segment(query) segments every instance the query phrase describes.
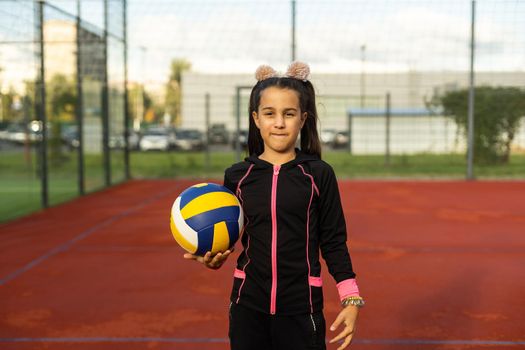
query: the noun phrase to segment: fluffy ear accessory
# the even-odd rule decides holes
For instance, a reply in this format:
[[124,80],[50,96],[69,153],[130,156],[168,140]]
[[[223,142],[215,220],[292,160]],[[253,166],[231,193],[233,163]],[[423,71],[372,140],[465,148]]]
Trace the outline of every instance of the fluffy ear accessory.
[[310,69],[308,65],[308,64],[302,62],[296,61],[295,61],[290,64],[286,73],[286,76],[304,81],[307,81],[310,73]]
[[[308,79],[310,73],[310,69],[307,63],[295,61],[290,64],[284,77],[294,78],[306,82]],[[255,78],[259,81],[265,80],[269,78],[277,77],[281,76],[273,68],[267,65],[262,65],[257,68],[255,74]]]
[[255,73],[255,76],[258,82],[259,81],[266,80],[266,79],[278,76],[277,72],[271,67],[267,65],[262,65],[257,68],[257,69]]

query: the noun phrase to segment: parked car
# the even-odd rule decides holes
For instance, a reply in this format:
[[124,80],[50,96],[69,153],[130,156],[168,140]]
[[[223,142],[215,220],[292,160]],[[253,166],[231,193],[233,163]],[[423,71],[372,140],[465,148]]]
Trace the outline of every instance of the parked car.
[[153,128],[146,130],[140,139],[139,144],[139,148],[141,151],[160,150],[167,151],[170,147],[170,139],[169,130],[162,128]]
[[78,133],[78,129],[76,125],[72,125],[63,129],[61,134],[62,142],[71,149],[78,148],[80,144],[79,139]]
[[209,133],[209,143],[212,144],[227,144],[229,140],[229,135],[225,125],[223,124],[213,124],[210,126]]
[[320,137],[322,144],[327,145],[333,145],[334,140],[337,133],[338,132],[334,129],[322,129],[320,133]]
[[348,147],[349,143],[349,135],[348,131],[339,131],[341,132],[337,132],[334,138],[333,144],[333,148],[341,148]]
[[204,133],[199,130],[195,129],[174,129],[174,137],[172,141],[172,145],[175,149],[188,151],[191,150],[203,150],[205,145],[204,137]]
[[8,132],[7,130],[10,124],[9,123],[4,121],[0,121],[0,140],[7,140],[8,138]]
[[[78,129],[77,125],[71,125],[62,129],[61,134],[62,143],[66,145],[70,149],[75,149],[79,147],[80,141],[78,133]],[[108,146],[112,149],[122,149],[125,147],[124,140],[124,136],[117,134],[109,135]],[[137,134],[131,131],[128,140],[130,149],[138,149],[139,138]]]
[[231,142],[232,148],[235,149],[236,147],[237,138],[239,141],[241,150],[246,150],[248,146],[248,130],[240,130],[239,135],[238,137],[236,130],[233,134]]
[[138,150],[139,148],[139,144],[141,137],[140,133],[130,130],[129,132],[128,141],[128,145],[130,150]]
[[16,143],[23,143],[27,142],[32,143],[37,142],[42,140],[42,132],[40,129],[34,128],[32,122],[28,125],[20,123],[14,123],[9,125],[3,134],[6,140]]

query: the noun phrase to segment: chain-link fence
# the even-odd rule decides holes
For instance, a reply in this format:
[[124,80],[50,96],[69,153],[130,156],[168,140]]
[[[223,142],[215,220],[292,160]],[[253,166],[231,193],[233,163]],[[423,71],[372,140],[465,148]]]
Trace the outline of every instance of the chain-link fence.
[[122,181],[126,178],[125,125],[125,11],[125,3],[120,0],[90,1],[88,5],[78,1],[1,1],[0,6],[0,60],[1,112],[0,151],[1,155],[0,190],[1,196],[0,219],[5,220],[39,208],[57,204],[78,196]]
[[[323,157],[333,164],[339,177],[467,177],[468,117],[474,115],[473,143],[474,177],[525,178],[525,3],[518,0],[376,0],[372,1],[270,0],[174,0],[60,0],[48,1],[10,0],[0,2],[1,185],[3,217],[12,217],[47,204],[54,204],[123,180],[130,170],[132,177],[220,177],[225,168],[245,155],[248,122],[247,103],[257,65],[269,64],[283,73],[294,58],[309,63],[317,96],[320,135],[323,145]],[[127,61],[130,67],[126,94]]]
[[[477,127],[473,139],[476,177],[525,177],[524,151],[525,147],[524,93],[525,81],[525,46],[520,38],[525,34],[525,5],[518,1],[352,1],[178,1],[173,3],[157,0],[147,4],[140,1],[130,2],[130,8],[141,15],[136,18],[137,31],[131,34],[131,43],[138,46],[136,67],[143,75],[136,75],[143,90],[162,101],[164,110],[155,117],[154,105],[146,118],[135,109],[132,115],[137,124],[154,123],[193,133],[195,139],[210,140],[210,157],[200,154],[192,155],[190,165],[200,167],[196,173],[205,175],[215,168],[212,161],[244,144],[248,122],[247,101],[255,69],[259,64],[266,63],[283,72],[290,60],[297,59],[310,63],[312,70],[312,81],[316,87],[320,134],[328,158],[354,165],[357,158],[368,159],[375,170],[371,173],[354,167],[341,172],[343,176],[395,176],[399,175],[465,177],[467,172],[467,137],[469,94],[470,88],[478,97],[473,105]],[[159,176],[184,175],[183,166],[172,159],[173,167],[160,170]],[[512,112],[498,113],[502,95]],[[154,18],[158,21],[154,31],[145,30]],[[174,90],[180,93],[180,105],[172,97]],[[182,146],[173,141],[175,148],[191,147],[189,142]],[[233,151],[233,161],[244,155]],[[475,80],[470,85],[471,63]],[[146,174],[145,169],[137,169],[135,173]],[[412,158],[418,165],[411,168]],[[170,74],[180,79],[167,79]],[[451,101],[456,95],[463,99]]]

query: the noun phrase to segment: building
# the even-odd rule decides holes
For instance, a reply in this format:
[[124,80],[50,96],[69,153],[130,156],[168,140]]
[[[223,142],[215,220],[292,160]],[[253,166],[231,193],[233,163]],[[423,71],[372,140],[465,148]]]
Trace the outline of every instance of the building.
[[[360,73],[348,74],[313,74],[311,79],[317,91],[317,105],[320,122],[320,129],[331,129],[345,132],[348,128],[347,111],[351,108],[385,108],[387,92],[391,97],[391,109],[423,109],[432,96],[451,90],[468,87],[468,72],[424,72],[410,71],[397,73],[371,73],[363,77]],[[224,123],[231,132],[236,128],[237,108],[237,87],[240,87],[240,129],[248,129],[248,100],[251,87],[255,82],[253,74],[207,74],[192,72],[184,72],[182,79],[182,127],[205,130],[205,96],[208,92],[210,99],[210,123]],[[461,131],[451,119],[444,116],[409,116],[397,115],[391,120],[391,153],[408,153],[427,152],[436,153],[465,152],[465,139]],[[353,152],[357,154],[379,154],[384,152],[386,139],[385,132],[385,118],[380,116],[356,116],[352,130],[353,138]],[[525,71],[516,72],[481,72],[476,74],[476,85],[505,86],[525,86]],[[516,136],[513,147],[525,150],[525,115],[520,131]]]

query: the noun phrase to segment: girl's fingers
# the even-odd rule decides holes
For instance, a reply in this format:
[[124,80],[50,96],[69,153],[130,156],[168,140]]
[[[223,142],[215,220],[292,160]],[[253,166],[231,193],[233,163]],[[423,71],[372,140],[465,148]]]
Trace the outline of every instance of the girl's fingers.
[[222,256],[222,252],[221,254],[220,252],[216,254],[211,261],[211,264],[214,266],[218,265],[220,263]]
[[208,253],[207,251],[203,257],[203,262],[207,264],[209,264],[211,261],[212,260],[211,253],[209,250]]
[[330,341],[330,343],[334,343],[354,333],[352,328],[347,326],[343,331]]
[[337,350],[342,350],[346,348],[351,342],[353,337],[353,334],[350,334],[350,335],[346,337],[345,341],[343,343]]
[[339,313],[334,322],[331,326],[330,329],[331,331],[335,331],[340,325],[344,319],[344,316],[340,313]]
[[204,264],[212,268],[217,268],[223,265],[222,264],[228,257],[232,253],[233,249],[232,247],[224,252],[220,252],[212,256],[211,251],[206,252],[204,256],[200,256],[189,253],[186,253],[183,255],[184,259],[195,260]]
[[202,259],[204,259],[200,256],[194,255],[189,253],[185,253],[183,257],[186,259],[191,260],[197,260],[195,261],[203,262]]
[[231,251],[230,250],[226,250],[222,255],[222,259],[220,260],[225,261],[231,253]]

